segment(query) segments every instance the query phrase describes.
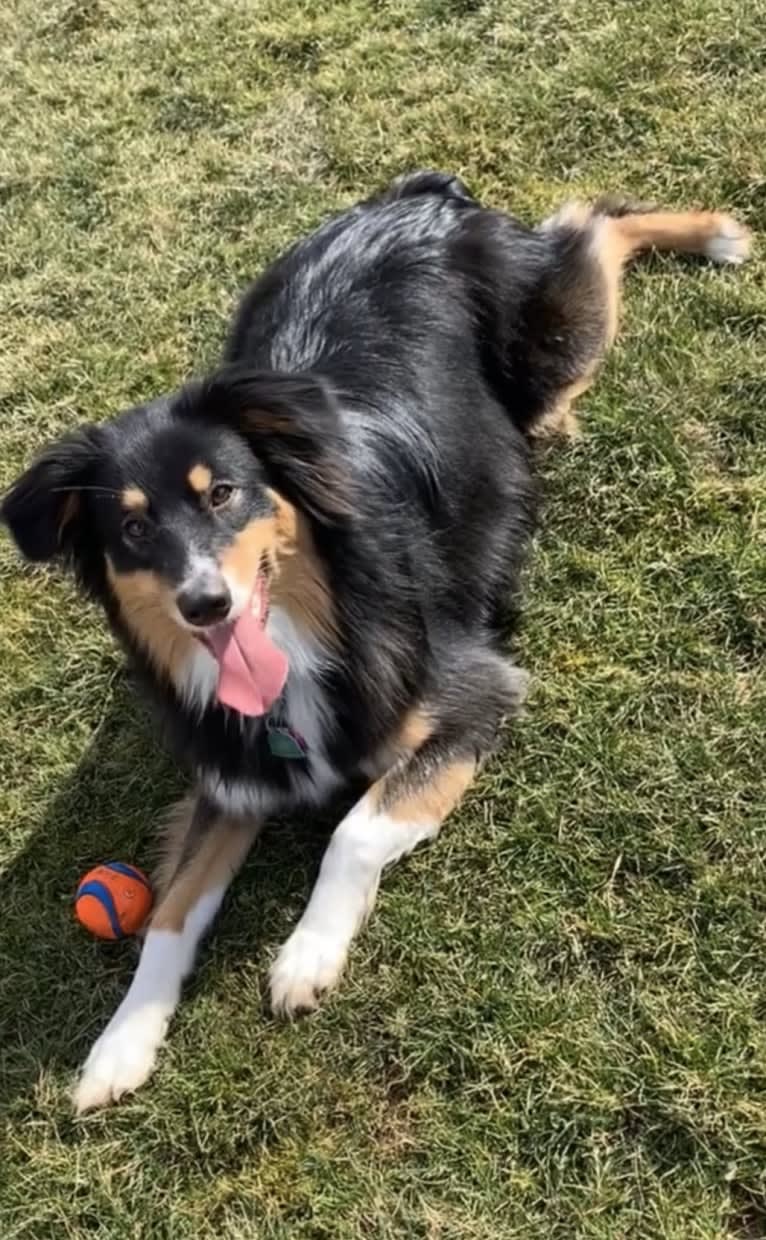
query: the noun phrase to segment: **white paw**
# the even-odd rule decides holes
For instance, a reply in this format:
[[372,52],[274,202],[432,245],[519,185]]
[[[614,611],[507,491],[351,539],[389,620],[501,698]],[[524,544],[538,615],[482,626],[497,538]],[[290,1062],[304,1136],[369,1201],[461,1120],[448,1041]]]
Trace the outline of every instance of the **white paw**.
[[747,229],[732,217],[728,215],[721,215],[719,232],[706,243],[705,254],[711,261],[721,264],[731,264],[738,265],[742,263],[748,258],[751,248],[751,234]]
[[74,1090],[74,1103],[78,1115],[90,1109],[103,1106],[138,1088],[147,1080],[154,1068],[157,1052],[164,1038],[169,1018],[166,1008],[159,1005],[149,1005],[121,1015],[119,1010],[90,1051]]
[[291,1016],[301,1011],[310,1011],[317,1007],[321,995],[335,985],[341,974],[346,960],[348,945],[345,940],[298,927],[282,948],[270,972],[272,1010],[277,1014]]

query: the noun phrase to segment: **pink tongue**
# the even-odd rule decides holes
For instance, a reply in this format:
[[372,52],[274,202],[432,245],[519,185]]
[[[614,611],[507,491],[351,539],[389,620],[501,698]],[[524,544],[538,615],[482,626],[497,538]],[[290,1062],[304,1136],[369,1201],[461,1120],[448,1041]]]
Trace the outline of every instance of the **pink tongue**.
[[288,663],[286,656],[272,643],[261,623],[248,608],[233,625],[223,625],[208,632],[207,641],[219,665],[218,698],[221,703],[247,716],[259,716],[267,712],[282,691],[287,677]]

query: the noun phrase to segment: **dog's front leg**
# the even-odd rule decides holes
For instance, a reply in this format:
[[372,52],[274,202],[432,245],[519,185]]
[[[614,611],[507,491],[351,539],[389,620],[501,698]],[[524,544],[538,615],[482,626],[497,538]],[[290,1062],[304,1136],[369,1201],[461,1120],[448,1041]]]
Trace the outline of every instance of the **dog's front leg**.
[[287,1015],[316,1007],[321,994],[335,984],[343,969],[352,939],[372,909],[383,869],[422,842],[436,836],[446,815],[455,806],[470,783],[476,768],[476,757],[468,744],[463,755],[440,754],[438,737],[433,739],[420,752],[375,783],[336,828],[324,857],[314,891],[298,925],[281,950],[271,970],[271,998],[274,1011]]
[[140,960],[128,992],[109,1023],[90,1051],[75,1089],[74,1100],[78,1113],[106,1104],[143,1084],[154,1069],[156,1056],[180,997],[182,982],[192,969],[198,943],[214,918],[228,886],[244,860],[259,830],[256,823],[222,816],[201,798],[191,808],[185,821],[176,819],[164,868],[163,888],[147,931]]
[[479,762],[493,747],[502,718],[517,714],[526,694],[527,674],[488,649],[469,650],[456,646],[448,663],[456,669],[455,680],[444,684],[436,701],[425,702],[406,719],[396,744],[402,755],[368,791],[336,828],[324,857],[310,901],[296,929],[283,946],[271,970],[271,995],[273,1010],[287,1015],[316,1006],[321,993],[334,985],[342,972],[352,939],[372,909],[383,869],[423,841],[434,837],[471,782]]

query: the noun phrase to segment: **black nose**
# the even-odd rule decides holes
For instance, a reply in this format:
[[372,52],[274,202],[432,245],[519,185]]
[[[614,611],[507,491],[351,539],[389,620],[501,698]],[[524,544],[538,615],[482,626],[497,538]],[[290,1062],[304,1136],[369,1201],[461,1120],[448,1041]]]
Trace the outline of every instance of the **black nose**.
[[187,622],[196,626],[210,626],[225,619],[231,607],[231,596],[227,587],[223,584],[212,588],[189,589],[179,593],[176,600],[180,613]]

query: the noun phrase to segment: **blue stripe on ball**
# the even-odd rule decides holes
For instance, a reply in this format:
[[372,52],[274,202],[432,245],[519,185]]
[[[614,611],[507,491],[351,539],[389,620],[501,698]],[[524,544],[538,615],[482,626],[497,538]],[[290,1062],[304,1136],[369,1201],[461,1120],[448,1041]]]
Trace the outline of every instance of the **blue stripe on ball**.
[[133,867],[125,863],[115,861],[105,862],[105,868],[124,876],[133,878],[142,883],[143,886],[149,889],[149,884],[143,874]]
[[77,901],[82,896],[89,895],[99,900],[107,913],[115,938],[121,938],[125,936],[120,924],[117,912],[111,893],[103,883],[97,880],[91,880],[81,885],[77,892]]

